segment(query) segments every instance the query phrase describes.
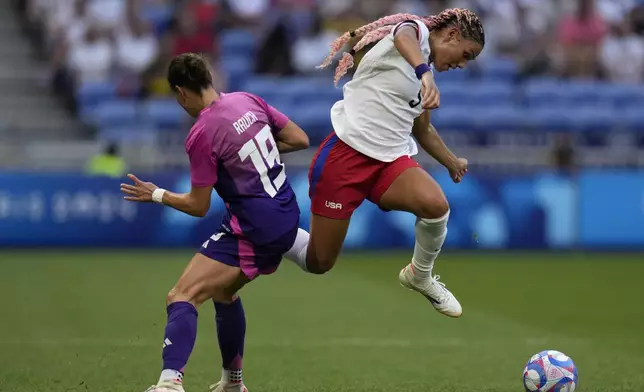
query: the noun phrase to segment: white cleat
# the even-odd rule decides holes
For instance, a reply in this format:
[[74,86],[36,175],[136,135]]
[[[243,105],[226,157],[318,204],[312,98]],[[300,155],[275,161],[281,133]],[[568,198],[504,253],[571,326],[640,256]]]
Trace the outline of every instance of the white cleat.
[[428,279],[420,279],[415,276],[411,263],[401,270],[399,277],[400,284],[410,290],[418,292],[428,299],[436,310],[441,313],[450,317],[456,318],[462,316],[462,308],[459,302],[455,297],[445,286],[445,284],[439,281],[440,276],[436,275]]
[[169,381],[171,382],[164,382],[157,384],[159,385],[154,385],[147,389],[145,392],[185,392],[185,391],[181,383],[177,383],[173,382]]
[[211,392],[248,392],[247,387],[242,383],[228,383],[221,381],[217,383],[210,386],[209,388]]

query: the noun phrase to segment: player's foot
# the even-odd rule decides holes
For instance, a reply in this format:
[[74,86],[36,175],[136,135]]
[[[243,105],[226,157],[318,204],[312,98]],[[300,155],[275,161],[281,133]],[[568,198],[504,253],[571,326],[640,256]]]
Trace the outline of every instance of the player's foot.
[[435,309],[439,312],[450,317],[460,317],[462,313],[462,308],[459,302],[450,291],[446,289],[445,284],[439,281],[439,275],[424,279],[418,278],[415,274],[411,263],[402,269],[399,275],[399,281],[401,285],[411,290],[418,292],[427,298],[432,304]]
[[170,381],[166,382],[160,382],[159,384],[155,385],[152,386],[145,391],[146,392],[185,392],[183,387],[181,383],[171,382],[173,381]]
[[209,388],[211,392],[248,392],[248,390],[243,383],[228,383],[221,381],[217,383],[210,386]]

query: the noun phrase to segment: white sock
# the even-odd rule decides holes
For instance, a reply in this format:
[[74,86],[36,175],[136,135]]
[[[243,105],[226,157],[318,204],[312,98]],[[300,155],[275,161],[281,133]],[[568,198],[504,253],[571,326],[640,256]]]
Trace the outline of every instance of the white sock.
[[162,370],[160,378],[158,383],[160,384],[164,382],[173,382],[182,383],[183,377],[183,373],[177,370],[169,369],[166,369]]
[[415,229],[416,241],[412,260],[412,264],[415,276],[420,279],[427,279],[431,277],[435,259],[436,259],[441,249],[447,234],[447,224],[449,216],[449,210],[444,216],[436,219],[425,219],[421,218],[416,221]]
[[298,231],[295,241],[291,249],[284,254],[284,258],[294,262],[299,268],[306,272],[309,272],[306,263],[307,252],[310,235],[308,232],[300,228]]
[[243,379],[242,374],[242,369],[232,370],[222,369],[222,376],[221,381],[225,383],[232,383],[236,384],[238,383],[242,383]]

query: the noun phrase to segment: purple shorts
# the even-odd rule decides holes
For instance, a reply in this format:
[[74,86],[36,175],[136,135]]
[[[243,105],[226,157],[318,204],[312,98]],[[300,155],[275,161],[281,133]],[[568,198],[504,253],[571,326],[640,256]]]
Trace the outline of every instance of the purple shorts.
[[228,265],[240,268],[251,281],[260,275],[266,275],[274,273],[277,269],[281,261],[283,256],[294,244],[298,229],[297,227],[277,239],[277,240],[265,245],[255,245],[247,239],[242,236],[233,234],[223,227],[207,240],[201,247],[199,252],[209,258]]

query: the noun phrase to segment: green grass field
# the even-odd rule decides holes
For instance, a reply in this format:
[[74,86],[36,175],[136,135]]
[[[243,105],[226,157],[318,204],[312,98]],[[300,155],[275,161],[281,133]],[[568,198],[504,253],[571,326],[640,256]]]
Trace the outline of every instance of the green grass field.
[[[573,357],[579,369],[581,392],[644,392],[644,255],[523,254],[455,253],[442,255],[436,268],[464,306],[464,316],[453,320],[436,313],[425,299],[398,286],[397,272],[407,262],[409,254],[345,254],[336,269],[326,276],[307,276],[286,262],[275,275],[259,279],[242,292],[248,320],[245,372],[246,383],[252,392],[432,391],[475,391],[522,392],[521,377],[524,365],[531,355],[543,349],[558,349]],[[164,299],[192,253],[188,252],[116,251],[0,251],[0,290],[4,301],[0,315],[0,392],[61,392],[66,391],[115,392],[141,392],[156,381],[161,366],[160,355],[165,318]],[[216,344],[213,307],[207,304],[201,310],[197,344],[186,373],[185,384],[187,392],[207,391],[207,385],[220,377],[220,359]]]

